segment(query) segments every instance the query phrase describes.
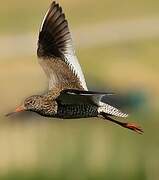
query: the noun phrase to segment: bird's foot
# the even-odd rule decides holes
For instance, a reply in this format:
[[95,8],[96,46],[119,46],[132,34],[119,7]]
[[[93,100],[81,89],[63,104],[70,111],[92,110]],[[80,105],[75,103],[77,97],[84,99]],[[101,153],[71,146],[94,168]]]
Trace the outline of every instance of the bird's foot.
[[143,134],[144,132],[142,128],[135,124],[131,123],[123,123],[122,126],[129,129],[134,131],[140,134]]

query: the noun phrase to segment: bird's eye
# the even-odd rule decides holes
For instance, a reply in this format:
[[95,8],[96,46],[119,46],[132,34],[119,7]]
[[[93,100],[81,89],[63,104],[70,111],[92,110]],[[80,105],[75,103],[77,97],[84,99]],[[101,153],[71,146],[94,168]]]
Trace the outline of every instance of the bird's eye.
[[35,101],[34,100],[30,100],[29,104],[30,102],[30,104],[34,104]]
[[29,101],[25,103],[28,105],[31,103]]
[[34,103],[34,101],[32,100],[27,101],[25,103],[26,105],[30,105]]

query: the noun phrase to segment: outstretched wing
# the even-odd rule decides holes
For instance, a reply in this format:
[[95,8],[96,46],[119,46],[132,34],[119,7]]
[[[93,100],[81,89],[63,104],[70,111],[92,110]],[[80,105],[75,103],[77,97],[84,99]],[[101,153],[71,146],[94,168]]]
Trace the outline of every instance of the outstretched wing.
[[71,89],[67,89],[69,90],[63,90],[60,94],[56,100],[61,104],[66,105],[70,104],[74,105],[78,104],[86,104],[93,105],[93,104],[97,106],[99,114],[102,113],[107,113],[105,114],[119,117],[127,117],[128,115],[124,113],[123,113],[118,109],[106,103],[101,102],[102,97],[106,96],[107,97],[111,95],[115,95],[112,93],[106,93],[87,91],[83,91]]
[[87,88],[83,74],[81,68],[75,55],[74,49],[71,36],[68,25],[68,23],[62,10],[58,3],[54,2],[53,1],[50,7],[45,16],[40,29],[37,54],[39,58],[39,61],[49,79],[49,88],[50,90],[55,87],[60,87],[63,89],[74,88],[79,89],[83,89],[87,90]]

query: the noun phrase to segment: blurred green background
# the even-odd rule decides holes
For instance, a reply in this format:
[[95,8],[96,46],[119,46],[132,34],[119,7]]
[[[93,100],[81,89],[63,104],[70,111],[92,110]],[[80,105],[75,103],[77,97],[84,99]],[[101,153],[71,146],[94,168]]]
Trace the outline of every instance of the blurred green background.
[[81,64],[89,86],[92,89],[96,89],[113,91],[125,98],[124,102],[119,98],[119,104],[124,103],[123,109],[129,111],[131,115],[129,120],[140,124],[144,129],[145,133],[141,136],[107,122],[97,119],[70,120],[62,121],[42,117],[33,113],[28,113],[8,118],[3,115],[11,111],[25,99],[29,95],[41,93],[47,89],[47,80],[41,68],[38,64],[36,56],[36,44],[38,36],[38,30],[42,19],[51,1],[49,0],[13,0],[11,1],[1,1],[0,12],[0,80],[1,84],[0,93],[0,101],[1,99],[0,111],[0,179],[6,180],[31,179],[66,179],[70,180],[79,179],[89,179],[98,180],[102,179],[151,180],[159,180],[159,139],[158,134],[159,121],[158,117],[159,99],[159,25],[159,1],[155,0],[102,0],[98,1],[94,0],[59,0],[65,12],[71,28],[77,49],[77,54]]

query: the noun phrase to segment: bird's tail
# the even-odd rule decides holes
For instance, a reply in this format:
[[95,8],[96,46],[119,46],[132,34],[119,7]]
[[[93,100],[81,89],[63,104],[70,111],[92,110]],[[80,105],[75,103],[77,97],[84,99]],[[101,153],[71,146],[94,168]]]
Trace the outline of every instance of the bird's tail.
[[102,105],[98,108],[98,112],[101,116],[102,115],[103,118],[112,122],[119,125],[120,126],[131,130],[136,132],[140,134],[144,133],[143,132],[142,128],[135,124],[126,122],[121,122],[111,118],[110,116],[122,117],[125,118],[123,117],[128,117],[128,114],[122,112],[118,109],[114,107],[104,103],[99,104]]
[[98,111],[99,114],[104,113],[111,116],[121,117],[125,118],[128,117],[128,114],[122,112],[118,109],[108,104],[104,103],[100,101]]

